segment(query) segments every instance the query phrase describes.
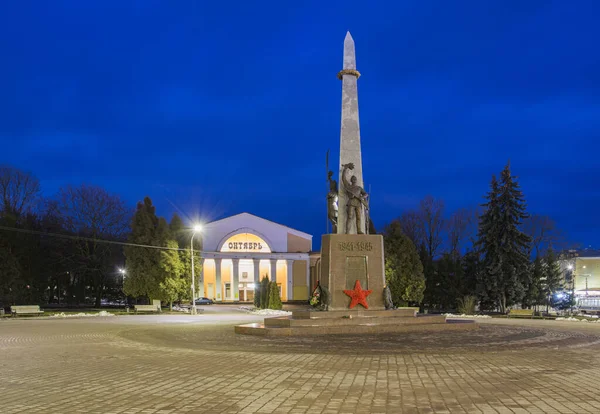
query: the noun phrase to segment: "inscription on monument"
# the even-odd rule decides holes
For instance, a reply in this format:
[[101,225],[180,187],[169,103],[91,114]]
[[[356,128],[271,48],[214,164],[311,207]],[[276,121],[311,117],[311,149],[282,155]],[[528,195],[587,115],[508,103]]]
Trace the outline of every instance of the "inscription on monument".
[[371,242],[339,242],[338,245],[338,249],[341,251],[372,251],[373,247]]
[[367,263],[367,256],[347,256],[346,259],[345,273],[346,277],[346,289],[353,290],[356,280],[359,280],[361,285],[363,289],[368,290]]

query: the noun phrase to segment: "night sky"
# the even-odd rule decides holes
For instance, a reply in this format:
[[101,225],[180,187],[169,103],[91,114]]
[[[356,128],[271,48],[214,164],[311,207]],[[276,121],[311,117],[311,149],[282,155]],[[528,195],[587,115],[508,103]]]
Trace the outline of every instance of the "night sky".
[[148,194],[154,201],[159,215],[170,216],[176,210],[185,218],[211,220],[246,211],[315,235],[315,248],[326,225],[326,150],[331,148],[330,162],[337,170],[342,86],[336,75],[342,67],[343,39],[349,29],[356,42],[360,113],[364,180],[371,188],[373,220],[378,227],[414,207],[427,193],[445,200],[449,210],[481,204],[492,174],[500,172],[509,158],[515,175],[519,176],[531,212],[552,216],[573,242],[598,247],[600,226],[600,143],[600,2],[594,1],[322,1],[106,1],[4,1],[0,7],[0,76],[2,81],[0,107],[0,162],[33,172],[41,181],[45,195],[52,196],[63,184],[96,184],[121,195],[131,206]]

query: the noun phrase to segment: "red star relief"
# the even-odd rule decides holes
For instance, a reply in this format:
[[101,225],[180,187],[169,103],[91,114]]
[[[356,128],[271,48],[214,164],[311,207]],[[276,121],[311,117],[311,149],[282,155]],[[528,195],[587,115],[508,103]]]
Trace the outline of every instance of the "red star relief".
[[368,305],[366,301],[366,297],[372,293],[372,290],[363,290],[359,280],[356,280],[354,290],[344,290],[344,293],[351,298],[351,302],[349,306],[350,310],[358,304],[361,304],[364,308],[368,309]]

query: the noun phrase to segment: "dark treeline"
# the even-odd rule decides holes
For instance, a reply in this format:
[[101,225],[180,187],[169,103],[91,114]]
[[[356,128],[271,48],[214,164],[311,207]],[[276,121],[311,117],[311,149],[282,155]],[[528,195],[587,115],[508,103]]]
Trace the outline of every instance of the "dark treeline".
[[[189,300],[191,281],[190,231],[176,214],[169,222],[157,215],[150,199],[146,197],[133,212],[119,196],[96,186],[64,186],[52,197],[42,198],[38,178],[14,168],[0,166],[0,305],[21,304],[83,304],[100,306],[102,298],[111,301],[124,298],[124,292],[131,298],[160,299],[170,303]],[[454,310],[467,303],[478,304],[481,310],[505,310],[512,306],[532,307],[556,305],[553,294],[561,290],[563,281],[557,262],[557,251],[564,247],[564,237],[550,217],[528,213],[523,193],[508,164],[498,178],[493,176],[483,204],[475,208],[446,212],[444,201],[426,196],[416,209],[406,212],[384,228],[387,284],[397,305],[420,305],[432,310]],[[197,269],[199,273],[201,241],[199,237],[194,247]],[[126,268],[126,275],[119,272],[119,268]]]
[[0,303],[5,304],[63,303],[67,304],[92,303],[99,307],[102,298],[118,297],[121,291],[115,264],[123,264],[122,246],[105,241],[124,242],[130,224],[131,213],[119,196],[109,193],[102,188],[84,185],[78,187],[68,186],[61,188],[55,196],[46,199],[42,197],[38,179],[30,174],[8,166],[0,166]]
[[[496,310],[505,312],[508,307],[519,306],[526,308],[561,305],[555,300],[554,293],[562,291],[563,280],[557,261],[557,250],[564,248],[565,238],[550,217],[527,213],[525,198],[515,177],[511,175],[510,165],[506,165],[499,178],[493,177],[483,205],[470,209],[461,209],[448,214],[443,201],[430,196],[424,198],[417,209],[406,212],[384,228],[386,252],[386,276],[395,300],[402,304],[419,304],[431,310],[457,310],[467,302],[489,311]],[[570,300],[569,292],[565,292],[564,307]]]
[[[176,214],[169,223],[163,218],[157,217],[149,197],[138,204],[136,211],[132,211],[120,197],[99,187],[85,185],[62,187],[54,197],[42,198],[39,180],[31,174],[4,165],[0,169],[0,307],[15,304],[52,304],[100,306],[102,299],[109,301],[122,301],[125,294],[134,299],[160,299],[166,302],[189,300],[191,281],[190,233]],[[201,242],[197,240],[195,250],[199,250]],[[200,270],[200,260],[196,269]]]

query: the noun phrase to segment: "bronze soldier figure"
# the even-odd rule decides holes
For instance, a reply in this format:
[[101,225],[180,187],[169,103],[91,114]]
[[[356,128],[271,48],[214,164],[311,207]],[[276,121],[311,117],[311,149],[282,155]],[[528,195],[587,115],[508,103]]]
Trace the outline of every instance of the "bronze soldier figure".
[[332,233],[335,234],[337,233],[338,218],[338,188],[336,180],[332,178],[334,172],[328,171],[329,191],[327,195],[327,204],[328,218],[331,223],[332,227]]
[[356,184],[357,180],[356,176],[352,175],[349,183],[346,177],[346,171],[355,169],[353,163],[343,164],[342,180],[345,190],[348,196],[346,224],[346,234],[350,234],[351,226],[353,222],[356,224],[356,228],[357,234],[364,234],[362,227],[362,213],[363,207],[368,208],[367,199],[368,195],[363,188]]

